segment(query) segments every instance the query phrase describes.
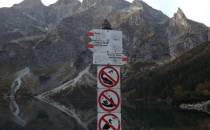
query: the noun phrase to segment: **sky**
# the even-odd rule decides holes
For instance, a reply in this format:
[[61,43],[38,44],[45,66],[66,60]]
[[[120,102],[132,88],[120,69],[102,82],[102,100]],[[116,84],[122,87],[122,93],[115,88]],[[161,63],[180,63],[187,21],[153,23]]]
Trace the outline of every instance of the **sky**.
[[[172,17],[179,7],[180,7],[188,18],[196,21],[201,22],[205,24],[210,27],[210,0],[142,0],[147,3],[154,8],[162,11],[162,12],[170,17]],[[0,0],[0,7],[10,7],[15,3],[19,3],[24,0]],[[58,0],[42,0],[43,4],[48,5],[49,5],[56,2]],[[127,1],[131,2],[134,0],[128,0]]]

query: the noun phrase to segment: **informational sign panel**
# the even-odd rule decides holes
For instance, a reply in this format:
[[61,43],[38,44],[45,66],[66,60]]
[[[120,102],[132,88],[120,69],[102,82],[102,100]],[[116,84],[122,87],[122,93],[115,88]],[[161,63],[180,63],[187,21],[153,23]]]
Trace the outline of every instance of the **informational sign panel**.
[[109,52],[105,52],[107,53],[94,53],[93,56],[93,64],[100,65],[123,65],[127,63],[128,61],[128,57],[121,53]]
[[98,126],[97,130],[121,130],[121,114],[119,113],[105,114],[99,113],[98,115],[97,128]]
[[98,111],[97,130],[121,130],[121,101],[120,80],[120,66],[126,64],[128,61],[128,57],[124,55],[123,51],[122,42],[122,32],[120,31],[113,30],[93,29],[87,33],[87,48],[93,52],[93,64],[94,64],[98,65],[97,70],[97,110]]
[[98,66],[97,69],[97,87],[101,89],[106,88],[118,88],[119,90],[120,86],[120,67],[118,66]]
[[119,112],[117,113],[121,112],[121,100],[120,89],[98,89],[97,101],[98,107],[98,112]]
[[108,51],[120,53],[122,53],[123,50],[122,45],[122,32],[120,31],[110,30],[94,29],[87,33],[88,39],[88,48],[95,53],[104,53]]

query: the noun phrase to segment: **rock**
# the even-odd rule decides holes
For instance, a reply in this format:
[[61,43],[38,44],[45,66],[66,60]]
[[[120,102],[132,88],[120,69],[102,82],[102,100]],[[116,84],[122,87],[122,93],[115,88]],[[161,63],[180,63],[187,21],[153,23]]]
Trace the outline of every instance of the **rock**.
[[210,114],[209,108],[210,106],[210,100],[208,101],[202,102],[194,104],[182,104],[179,106],[181,109],[188,110],[194,110],[204,112],[208,114]]
[[170,19],[168,30],[168,41],[170,53],[170,55],[173,59],[174,58],[179,56],[185,52],[190,50],[198,45],[200,44],[198,43],[203,43],[207,41],[207,27],[203,24],[194,22],[194,21],[187,19],[185,15],[181,9],[179,8],[177,12],[178,13],[175,13],[173,18]]
[[57,24],[65,18],[66,18],[75,14],[80,11],[81,3],[77,0],[58,0],[57,2],[53,4],[48,7],[48,12],[49,16],[47,20],[50,25],[48,25],[53,27],[54,24]]
[[22,9],[24,8],[27,9],[25,8],[29,9],[37,7],[41,7],[44,6],[41,1],[42,0],[25,0],[19,4],[16,4],[12,7],[17,8],[21,8]]

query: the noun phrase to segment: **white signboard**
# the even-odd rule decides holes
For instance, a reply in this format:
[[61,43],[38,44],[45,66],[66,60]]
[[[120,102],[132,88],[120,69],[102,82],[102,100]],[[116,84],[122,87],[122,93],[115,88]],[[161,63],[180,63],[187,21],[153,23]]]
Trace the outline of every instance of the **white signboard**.
[[99,65],[97,69],[97,88],[98,86],[97,93],[97,112],[98,110],[97,130],[121,130],[121,102],[120,79],[120,66],[126,64],[128,61],[128,57],[123,54],[122,39],[122,33],[121,31],[109,30],[97,29],[93,29],[87,33],[87,38],[88,42],[87,46],[93,53],[93,64]]
[[123,65],[127,63],[128,61],[128,57],[121,53],[110,52],[107,52],[103,53],[93,53],[93,64],[100,65]]
[[98,66],[97,69],[97,87],[101,89],[106,88],[115,88],[119,89],[120,87],[120,66]]
[[109,51],[117,52],[118,53],[122,53],[123,50],[122,45],[122,33],[121,31],[109,30],[97,29],[93,29],[87,33],[88,37],[88,48],[92,51],[98,53],[103,53]]
[[97,129],[98,130],[121,130],[121,115],[120,113],[116,113],[110,114],[112,113],[108,114],[104,114],[98,113]]
[[98,93],[97,95],[98,99],[97,97],[98,112],[106,112],[104,113],[109,112],[107,113],[115,112],[120,113],[121,111],[121,100],[120,89],[98,89]]

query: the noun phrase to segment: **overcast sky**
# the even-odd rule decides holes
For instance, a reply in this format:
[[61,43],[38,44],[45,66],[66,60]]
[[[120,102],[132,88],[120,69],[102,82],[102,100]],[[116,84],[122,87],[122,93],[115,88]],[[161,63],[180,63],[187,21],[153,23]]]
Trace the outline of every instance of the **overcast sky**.
[[[210,0],[143,0],[154,8],[158,9],[162,11],[167,15],[170,17],[172,17],[175,12],[176,12],[178,7],[179,7],[183,10],[187,17],[196,21],[201,22],[209,26],[210,26]],[[14,3],[18,3],[24,0],[0,0],[0,7],[11,7]],[[48,5],[56,2],[58,0],[42,0],[43,4]],[[133,0],[127,0],[131,2]]]

